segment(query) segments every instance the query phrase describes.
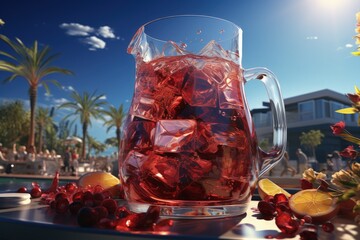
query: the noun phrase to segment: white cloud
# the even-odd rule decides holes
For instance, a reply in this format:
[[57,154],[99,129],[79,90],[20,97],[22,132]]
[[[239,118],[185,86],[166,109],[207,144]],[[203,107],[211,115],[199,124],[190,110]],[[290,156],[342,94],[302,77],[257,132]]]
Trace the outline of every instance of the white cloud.
[[115,34],[114,33],[113,29],[112,29],[108,26],[103,26],[99,28],[97,32],[98,34],[99,35],[103,37],[104,38],[116,38]]
[[89,34],[95,31],[95,29],[89,26],[84,25],[77,23],[62,23],[60,26],[60,28],[65,29],[67,34],[73,36],[89,36]]
[[354,46],[351,44],[346,44],[345,47],[348,48],[352,48]]
[[318,37],[316,36],[308,36],[307,35],[306,40],[318,40]]
[[102,100],[106,100],[107,99],[106,95],[104,95],[98,99]]
[[55,104],[57,106],[67,102],[69,101],[65,98],[60,98],[58,99],[53,99],[53,101]]
[[103,40],[106,39],[111,39],[124,40],[124,38],[115,35],[114,30],[109,26],[102,26],[98,28],[99,29],[89,26],[83,25],[79,23],[62,23],[59,27],[66,30],[66,34],[77,37],[80,37],[81,42],[90,45],[89,50],[91,51],[95,51],[99,49],[104,49],[107,43]]
[[89,50],[94,51],[96,51],[98,49],[104,49],[106,45],[106,42],[99,38],[95,36],[90,36],[92,37],[88,37],[83,40],[83,42],[90,45],[90,46]]
[[74,86],[68,85],[70,86],[62,86],[62,89],[67,92],[70,91],[74,91],[76,90],[72,87]]

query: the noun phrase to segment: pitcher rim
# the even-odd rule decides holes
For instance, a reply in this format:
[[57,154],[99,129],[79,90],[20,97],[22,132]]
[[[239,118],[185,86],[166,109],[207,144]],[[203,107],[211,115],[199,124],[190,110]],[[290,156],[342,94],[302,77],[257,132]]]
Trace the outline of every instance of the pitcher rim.
[[242,36],[240,35],[242,34],[238,34],[243,32],[241,27],[229,20],[218,17],[206,15],[196,14],[181,14],[179,15],[173,15],[161,17],[151,20],[142,25],[137,29],[139,29],[143,28],[144,30],[143,34],[144,33],[147,36],[158,41],[164,42],[168,41],[166,40],[160,39],[152,36],[147,33],[146,30],[146,26],[147,26],[153,23],[158,22],[162,20],[174,18],[196,17],[200,18],[218,20],[224,22],[225,22],[231,25],[238,30],[238,33],[232,37],[236,37],[238,35]]

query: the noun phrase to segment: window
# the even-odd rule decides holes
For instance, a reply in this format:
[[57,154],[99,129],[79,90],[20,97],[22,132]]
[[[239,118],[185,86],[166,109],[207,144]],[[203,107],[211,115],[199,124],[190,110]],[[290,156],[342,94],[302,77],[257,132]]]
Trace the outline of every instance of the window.
[[306,101],[308,102],[303,102],[299,103],[299,117],[301,121],[311,120],[314,119],[314,101]]
[[336,113],[336,109],[337,110],[344,108],[344,105],[340,103],[333,101],[331,101],[330,104],[330,106],[332,117],[333,118],[337,120],[344,120],[344,115],[339,113]]
[[330,104],[328,100],[320,99],[319,99],[315,101],[315,117],[318,119],[325,118],[329,118],[331,116],[330,113]]

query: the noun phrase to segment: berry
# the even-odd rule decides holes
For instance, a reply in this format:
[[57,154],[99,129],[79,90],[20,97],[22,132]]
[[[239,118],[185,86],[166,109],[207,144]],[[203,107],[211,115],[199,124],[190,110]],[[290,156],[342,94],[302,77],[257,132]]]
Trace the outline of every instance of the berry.
[[41,196],[42,192],[41,188],[37,186],[35,187],[33,187],[30,192],[32,198],[39,198]]
[[62,214],[66,212],[69,208],[69,200],[68,202],[67,198],[62,198],[58,200],[55,200],[55,209],[57,213]]
[[306,179],[303,178],[299,181],[301,181],[301,188],[302,190],[311,189],[313,188],[313,184],[309,181]]
[[273,204],[262,200],[263,201],[259,201],[258,206],[258,208],[260,212],[262,215],[267,217],[269,216],[273,216],[275,213],[275,208]]
[[275,222],[278,227],[283,233],[288,234],[290,235],[295,233],[299,228],[299,224],[296,220],[292,218],[290,214],[286,212],[282,212],[275,217]]
[[55,201],[57,201],[61,199],[67,199],[67,195],[65,193],[61,192],[60,192],[56,194],[55,197]]
[[77,215],[77,220],[78,224],[82,227],[91,227],[96,225],[98,221],[98,216],[97,211],[92,208],[88,207],[84,207],[82,208],[81,208]]
[[101,193],[94,193],[93,198],[95,207],[96,206],[102,205],[101,204],[105,198],[103,194]]
[[117,202],[113,199],[106,199],[102,202],[102,206],[103,206],[107,209],[109,214],[114,214],[118,207]]
[[82,202],[78,201],[76,201],[72,202],[69,206],[69,210],[72,215],[76,215],[83,206],[84,206]]
[[75,192],[77,193],[73,194],[72,199],[72,201],[75,201],[73,202],[78,201],[83,201],[83,192],[82,191],[78,191],[80,192]]
[[268,196],[265,196],[264,201],[271,203],[274,203],[274,196],[270,195],[266,195]]
[[109,212],[108,212],[107,208],[106,208],[103,206],[98,206],[93,209],[97,212],[98,218],[99,220],[104,218],[108,217]]
[[17,193],[27,193],[28,191],[26,187],[20,187],[17,191]]
[[173,220],[171,219],[164,219],[155,224],[154,229],[154,231],[159,231],[163,232],[165,231],[169,231],[170,229],[174,224]]
[[334,231],[334,226],[331,222],[327,222],[323,224],[322,223],[322,227],[323,231],[330,233]]
[[118,207],[115,213],[116,216],[121,219],[122,218],[124,218],[131,214],[129,210],[126,207],[122,206],[120,207]]
[[278,193],[280,194],[275,194],[273,201],[275,205],[280,204],[285,204],[283,203],[287,204],[288,202],[288,198],[282,193]]
[[69,183],[68,182],[65,186],[65,189],[67,193],[71,193],[70,194],[75,192],[77,189],[78,188],[76,184],[72,182]]

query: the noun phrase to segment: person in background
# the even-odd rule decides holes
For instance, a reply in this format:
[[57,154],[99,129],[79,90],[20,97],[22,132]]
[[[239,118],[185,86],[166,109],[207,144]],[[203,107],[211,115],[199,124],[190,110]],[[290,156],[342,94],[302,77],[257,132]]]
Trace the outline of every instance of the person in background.
[[328,154],[326,160],[327,169],[326,167],[327,172],[327,176],[330,177],[331,177],[332,173],[333,175],[334,169],[334,163],[332,158],[333,156],[332,154]]
[[299,174],[302,174],[308,167],[308,159],[307,155],[303,152],[302,152],[301,148],[298,148],[296,152],[296,154],[298,158],[298,165],[297,163],[298,168],[298,170],[297,168]]
[[17,160],[17,154],[16,147],[16,143],[14,143],[13,146],[12,150],[8,150],[8,152],[6,156],[6,158],[8,161],[12,161]]
[[20,145],[19,150],[17,154],[17,159],[23,161],[27,160],[26,159],[27,153],[26,149],[26,146],[21,146]]
[[7,160],[4,155],[3,152],[3,147],[1,142],[0,144],[0,161],[7,161]]
[[292,177],[293,176],[296,174],[296,170],[291,166],[289,164],[289,156],[287,151],[285,151],[284,156],[282,161],[283,167],[284,167],[282,172],[281,172],[280,176],[282,176],[286,174],[288,173],[286,172],[290,172]]
[[27,162],[28,161],[32,161],[33,163],[36,159],[36,151],[35,146],[31,145],[29,148],[29,151],[26,157]]
[[72,174],[76,176],[77,176],[78,172],[79,162],[78,163],[79,155],[77,152],[77,148],[75,148],[72,150],[71,159],[72,157],[71,166]]
[[343,164],[342,159],[340,155],[339,151],[334,151],[332,155],[332,160],[334,165],[334,169],[332,169],[336,172],[339,171],[343,168]]
[[68,145],[65,150],[65,152],[63,158],[63,171],[66,172],[64,173],[69,172],[71,157],[70,148]]

